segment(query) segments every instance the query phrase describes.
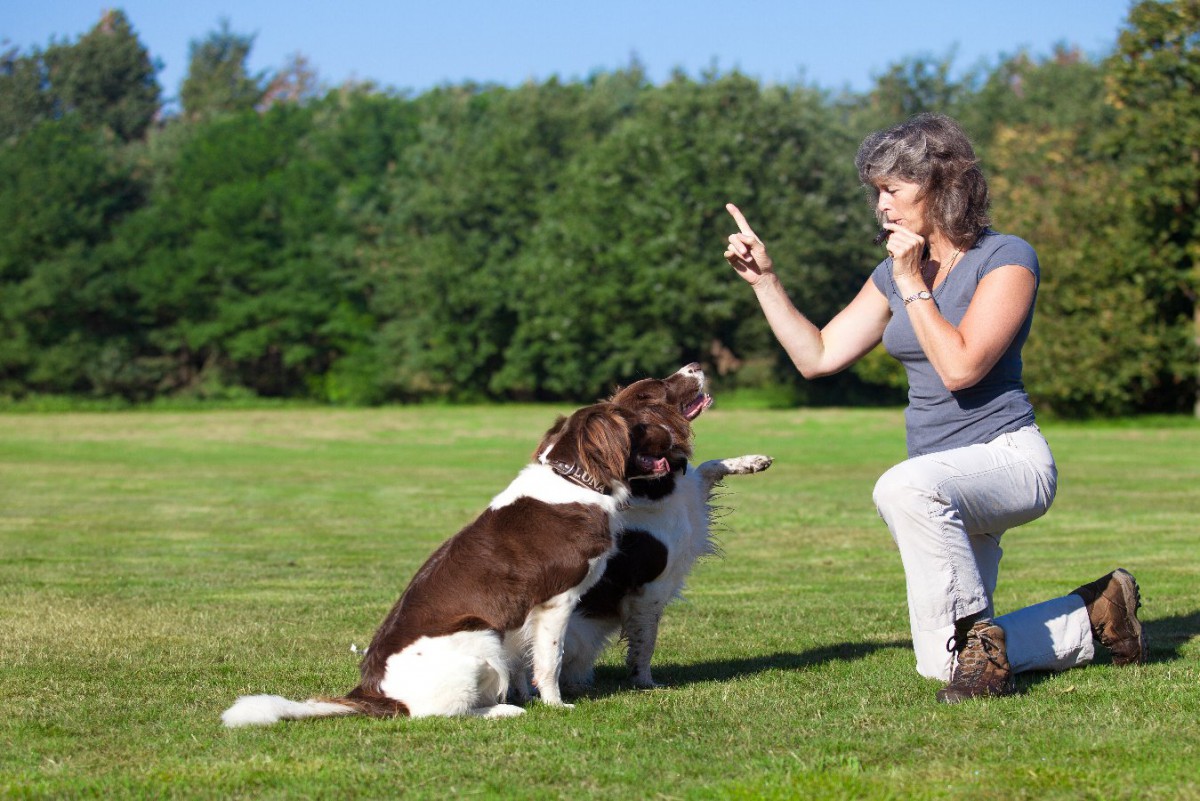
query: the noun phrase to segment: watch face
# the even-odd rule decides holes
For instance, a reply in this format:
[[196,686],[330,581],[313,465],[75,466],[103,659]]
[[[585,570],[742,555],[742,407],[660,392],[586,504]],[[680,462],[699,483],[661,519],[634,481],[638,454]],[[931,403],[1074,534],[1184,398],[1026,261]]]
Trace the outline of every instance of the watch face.
[[932,294],[928,291],[920,291],[917,296],[922,299],[932,299]]

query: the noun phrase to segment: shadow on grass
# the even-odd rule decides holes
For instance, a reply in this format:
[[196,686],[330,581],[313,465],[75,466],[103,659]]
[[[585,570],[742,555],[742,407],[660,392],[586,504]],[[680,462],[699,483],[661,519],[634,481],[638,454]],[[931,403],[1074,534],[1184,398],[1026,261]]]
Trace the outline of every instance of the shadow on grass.
[[[827,662],[858,660],[884,649],[911,649],[911,642],[907,640],[890,641],[845,642],[812,649],[799,653],[782,652],[764,656],[683,664],[664,663],[653,665],[654,680],[667,686],[683,686],[696,683],[727,680],[774,670],[798,670]],[[1149,663],[1182,659],[1182,646],[1200,634],[1200,611],[1144,622],[1144,629],[1149,639]],[[588,697],[597,698],[628,690],[631,685],[623,669],[611,666],[599,666],[596,671],[595,686],[583,694]],[[1029,671],[1018,676],[1018,692],[1022,692],[1055,674]],[[1108,664],[1111,659],[1106,649],[1098,646],[1096,664]]]
[[1200,634],[1200,610],[1193,612],[1155,620],[1145,621],[1142,626],[1149,640],[1149,659],[1151,663],[1158,661],[1170,661],[1182,658],[1181,650],[1183,645]]
[[[911,643],[905,639],[886,642],[845,642],[812,649],[799,653],[782,652],[764,656],[683,664],[653,664],[652,671],[656,681],[669,687],[714,681],[726,681],[734,678],[775,670],[797,670],[829,662],[859,660],[883,649],[911,649]],[[601,697],[629,689],[630,683],[623,669],[611,666],[599,666],[596,671],[596,685],[585,694],[590,697]]]

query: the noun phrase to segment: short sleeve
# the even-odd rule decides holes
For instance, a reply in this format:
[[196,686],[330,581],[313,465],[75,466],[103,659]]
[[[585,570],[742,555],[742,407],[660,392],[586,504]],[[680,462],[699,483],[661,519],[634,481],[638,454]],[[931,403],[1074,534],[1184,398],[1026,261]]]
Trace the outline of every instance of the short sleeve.
[[1010,265],[1016,265],[1024,267],[1031,271],[1040,284],[1040,265],[1034,248],[1021,238],[1013,236],[1004,236],[1002,241],[988,256],[981,264],[977,279],[981,279],[999,267]]
[[893,281],[891,267],[891,259],[889,258],[881,262],[874,270],[871,277],[876,287],[885,298],[890,297],[893,293]]

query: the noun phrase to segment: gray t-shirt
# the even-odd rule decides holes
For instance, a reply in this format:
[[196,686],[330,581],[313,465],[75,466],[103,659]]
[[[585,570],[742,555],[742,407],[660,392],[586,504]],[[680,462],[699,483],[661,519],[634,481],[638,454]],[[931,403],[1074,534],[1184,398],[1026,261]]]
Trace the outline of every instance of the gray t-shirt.
[[[1023,386],[1021,351],[1030,331],[1034,303],[1014,339],[994,367],[974,386],[955,392],[948,391],[919,344],[901,296],[893,280],[891,257],[877,265],[871,279],[888,300],[892,315],[882,338],[887,352],[905,366],[909,383],[909,405],[905,412],[909,457],[990,441],[1004,434],[1034,423],[1034,411]],[[1004,265],[1018,265],[1029,269],[1040,283],[1039,263],[1035,251],[1024,239],[988,231],[961,258],[944,281],[932,293],[943,318],[957,326],[961,321],[982,277]]]

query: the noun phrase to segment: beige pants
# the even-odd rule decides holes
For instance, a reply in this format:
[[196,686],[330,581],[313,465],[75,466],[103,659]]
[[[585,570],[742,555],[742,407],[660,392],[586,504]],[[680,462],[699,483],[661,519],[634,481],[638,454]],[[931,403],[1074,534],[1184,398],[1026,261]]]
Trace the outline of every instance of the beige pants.
[[[874,500],[899,549],[906,577],[909,614],[918,673],[931,678],[948,680],[953,659],[947,645],[954,632],[954,622],[980,612],[994,616],[993,597],[998,578],[1002,549],[999,542],[1004,531],[1040,517],[1051,505],[1056,491],[1057,473],[1052,454],[1037,426],[1030,426],[981,444],[911,458],[888,470],[875,485]],[[1014,670],[1061,670],[1092,661],[1094,646],[1086,608],[1079,596],[1067,595],[996,618],[1006,634],[1008,657]]]

